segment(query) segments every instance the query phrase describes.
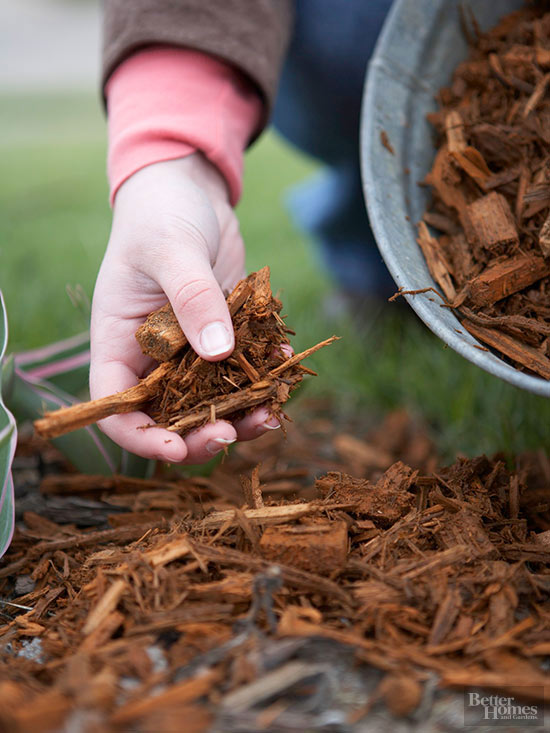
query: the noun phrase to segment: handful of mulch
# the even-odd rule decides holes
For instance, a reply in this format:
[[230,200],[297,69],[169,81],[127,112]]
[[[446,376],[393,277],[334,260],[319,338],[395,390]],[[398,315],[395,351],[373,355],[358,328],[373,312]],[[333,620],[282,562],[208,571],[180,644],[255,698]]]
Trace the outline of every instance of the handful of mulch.
[[159,366],[136,385],[120,393],[48,413],[34,423],[36,431],[41,437],[52,438],[113,415],[141,410],[154,419],[157,425],[182,435],[217,418],[236,419],[259,404],[267,404],[274,415],[284,415],[281,408],[305,374],[316,374],[299,362],[336,339],[332,337],[300,353],[289,357],[290,348],[285,352],[284,346],[289,346],[288,333],[295,333],[286,326],[280,314],[282,304],[271,292],[269,267],[264,268],[240,281],[227,300],[235,331],[235,349],[231,356],[219,362],[205,361],[195,353],[187,341],[169,304],[150,315],[135,335],[144,353],[160,362]]
[[[434,199],[418,228],[418,240],[431,273],[468,332],[512,362],[514,366],[550,379],[550,154],[550,13],[544,12],[545,3],[537,2],[505,17],[489,32],[481,33],[472,17],[473,30],[469,32],[470,57],[456,68],[451,85],[439,91],[439,110],[428,117],[439,134],[439,149],[426,182],[432,187]],[[443,233],[437,238],[431,236],[428,225]]]

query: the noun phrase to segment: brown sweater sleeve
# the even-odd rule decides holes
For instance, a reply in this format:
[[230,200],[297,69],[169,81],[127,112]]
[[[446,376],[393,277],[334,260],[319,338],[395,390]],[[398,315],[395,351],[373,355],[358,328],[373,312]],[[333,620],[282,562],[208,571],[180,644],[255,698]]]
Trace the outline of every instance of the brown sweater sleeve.
[[256,86],[264,102],[265,112],[263,123],[268,119],[275,95],[281,66],[290,35],[293,13],[293,0],[105,0],[103,64],[103,87],[114,69],[132,53],[147,46],[163,44],[190,48],[211,54],[233,65],[247,76]]

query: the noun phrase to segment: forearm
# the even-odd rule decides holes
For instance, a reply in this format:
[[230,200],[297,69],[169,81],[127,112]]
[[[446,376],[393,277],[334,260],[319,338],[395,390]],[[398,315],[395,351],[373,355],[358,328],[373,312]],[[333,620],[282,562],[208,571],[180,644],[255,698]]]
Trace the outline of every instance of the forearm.
[[104,0],[104,37],[102,81],[104,86],[112,74],[127,58],[147,47],[161,45],[198,51],[215,57],[241,73],[251,84],[262,100],[262,115],[254,134],[258,135],[270,116],[281,67],[287,46],[293,21],[293,0],[120,0]]
[[152,48],[138,53],[126,60],[113,74],[106,87],[109,123],[108,171],[112,202],[121,184],[140,169],[153,163],[184,157],[198,149],[222,172],[228,186],[231,203],[235,204],[240,197],[244,150],[256,128],[263,106],[254,88],[238,71],[209,56],[195,51],[170,48]]

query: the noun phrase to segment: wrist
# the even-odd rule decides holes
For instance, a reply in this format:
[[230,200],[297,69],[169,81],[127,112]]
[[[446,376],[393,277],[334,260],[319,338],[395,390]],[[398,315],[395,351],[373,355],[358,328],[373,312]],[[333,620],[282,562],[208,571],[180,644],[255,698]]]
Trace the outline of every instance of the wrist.
[[230,207],[230,197],[227,182],[218,169],[198,150],[184,157],[152,163],[144,166],[127,178],[120,186],[113,204],[113,214],[122,209],[134,220],[139,220],[147,211],[152,211],[158,220],[162,219],[162,211],[180,211],[183,197],[187,205],[192,202],[194,206],[198,206],[198,199],[203,199],[215,208],[220,205]]
[[201,189],[208,195],[211,200],[218,201],[222,201],[229,204],[231,203],[231,197],[228,183],[218,167],[211,162],[201,151],[196,151],[186,156],[169,162],[174,164],[174,169],[179,176],[184,176],[188,179],[196,186]]

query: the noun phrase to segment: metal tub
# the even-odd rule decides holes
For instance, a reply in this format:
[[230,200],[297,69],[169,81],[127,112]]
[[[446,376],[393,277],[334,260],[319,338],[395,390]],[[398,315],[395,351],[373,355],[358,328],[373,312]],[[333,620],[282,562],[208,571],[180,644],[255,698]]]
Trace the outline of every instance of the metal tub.
[[[416,224],[421,218],[430,197],[430,191],[417,185],[431,168],[435,153],[433,133],[425,115],[436,108],[434,97],[439,88],[449,83],[453,70],[469,53],[460,25],[459,0],[396,0],[386,21],[369,66],[363,103],[361,130],[361,159],[365,196],[371,224],[382,255],[397,285],[405,290],[416,290],[435,285],[416,240]],[[550,382],[517,370],[492,353],[476,348],[477,341],[462,329],[456,316],[447,308],[442,307],[436,295],[428,293],[424,295],[405,296],[418,315],[437,336],[459,353],[480,367],[516,386],[546,397],[550,396]],[[489,29],[504,15],[523,6],[522,0],[473,0],[469,4],[482,28]],[[384,130],[394,150],[393,156],[381,143],[381,134]]]

